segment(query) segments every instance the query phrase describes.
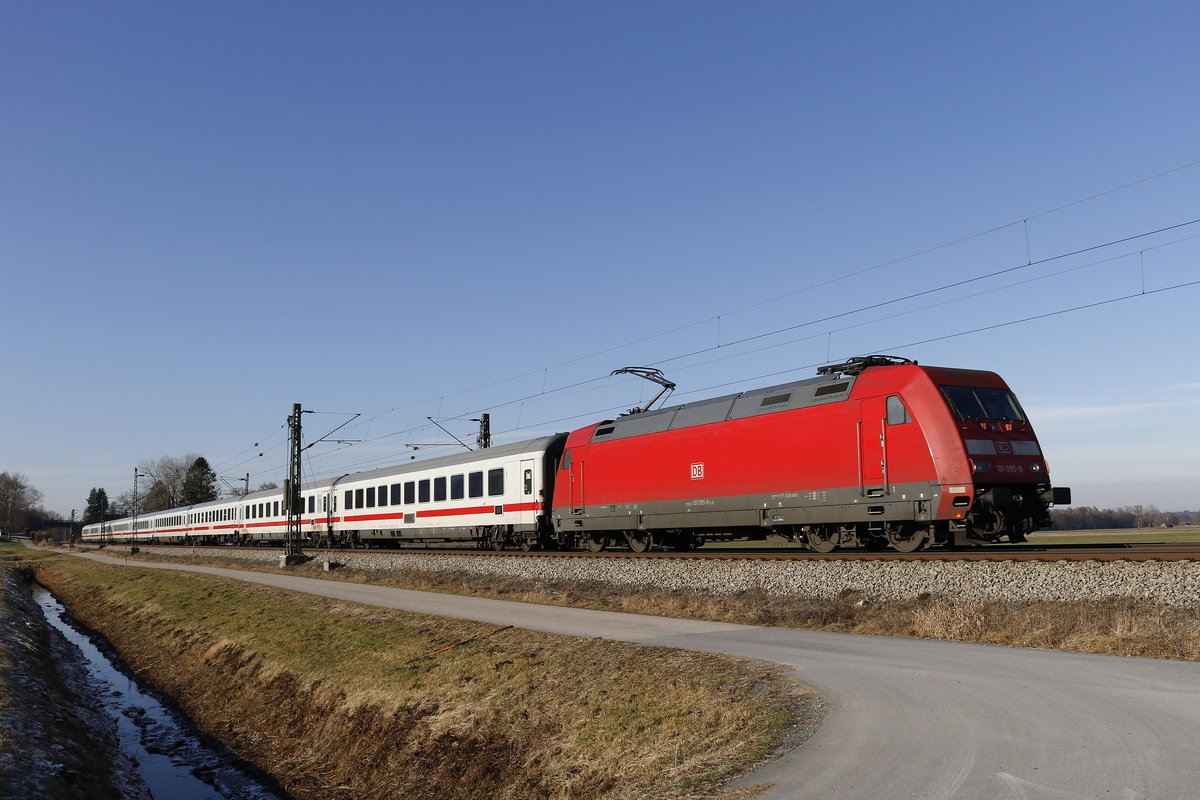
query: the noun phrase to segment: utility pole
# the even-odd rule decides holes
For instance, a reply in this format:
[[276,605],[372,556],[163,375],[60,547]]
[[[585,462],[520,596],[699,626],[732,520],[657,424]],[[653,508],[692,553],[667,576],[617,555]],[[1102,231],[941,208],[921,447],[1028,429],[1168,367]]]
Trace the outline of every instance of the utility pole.
[[108,501],[107,496],[105,493],[100,509],[100,544],[99,546],[102,550],[107,544],[105,525],[105,520],[108,509]]
[[479,449],[486,449],[491,446],[490,417],[490,413],[482,413],[480,418],[471,420],[479,422],[479,433],[476,440]]
[[285,538],[285,552],[280,558],[280,567],[304,563],[307,559],[302,552],[300,545],[302,524],[301,487],[301,456],[303,448],[301,441],[301,415],[306,412],[301,409],[301,404],[293,404],[293,412],[288,418],[288,424],[290,437],[288,478],[284,481],[284,504],[287,516],[287,528]]

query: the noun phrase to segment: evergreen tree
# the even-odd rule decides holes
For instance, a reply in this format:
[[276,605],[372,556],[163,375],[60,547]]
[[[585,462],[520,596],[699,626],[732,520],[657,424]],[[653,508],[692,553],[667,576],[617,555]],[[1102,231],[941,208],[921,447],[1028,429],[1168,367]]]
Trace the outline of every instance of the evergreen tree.
[[216,500],[218,496],[216,475],[205,458],[201,456],[195,459],[189,467],[184,478],[181,495],[181,505],[190,505]]
[[82,524],[86,525],[101,522],[109,507],[109,500],[106,490],[102,488],[93,488],[89,494],[83,515]]

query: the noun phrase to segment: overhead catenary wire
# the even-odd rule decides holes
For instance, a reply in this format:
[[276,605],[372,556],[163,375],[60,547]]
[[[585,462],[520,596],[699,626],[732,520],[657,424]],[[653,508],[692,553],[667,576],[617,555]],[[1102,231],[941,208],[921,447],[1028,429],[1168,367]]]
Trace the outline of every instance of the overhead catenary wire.
[[[873,348],[872,351],[892,351],[995,330],[1016,325],[1145,297],[1185,288],[1200,286],[1200,279],[1129,294],[1002,322],[904,343],[892,343]],[[776,378],[817,368],[827,362],[821,361],[705,386],[679,393],[680,397],[706,393],[732,386],[744,385],[749,382]],[[606,407],[535,422],[522,426],[506,429],[503,434],[580,419],[596,420],[611,417],[622,409],[619,405]],[[363,469],[396,462],[401,454],[389,453],[361,462],[358,466]]]
[[[1200,285],[1200,280],[1196,280],[1079,305],[1066,308],[905,343],[893,343],[871,348],[871,352],[892,351],[970,335],[1098,307]],[[733,386],[744,385],[750,382],[775,378],[815,369],[828,361],[820,361],[776,371],[750,376],[680,392],[679,397],[701,394]],[[622,405],[611,405],[606,407],[550,419],[531,422],[525,425],[506,429],[497,433],[504,434],[537,428],[578,419],[597,419],[610,417],[621,411]],[[402,454],[388,453],[355,463],[360,469],[397,462]]]
[[[443,401],[447,398],[467,394],[537,374],[543,373],[543,391],[548,371],[570,365],[712,322],[723,317],[729,317],[838,282],[867,274],[986,236],[1076,207],[1101,198],[1196,167],[1200,164],[1199,159],[1148,175],[1002,224],[996,225],[894,258],[852,271],[759,301],[612,346],[535,369],[453,392],[445,393],[381,411],[370,417],[369,422],[400,410],[420,406],[437,399]],[[444,416],[439,409],[438,416]]]
[[[690,323],[599,350],[527,372],[482,384],[478,386],[438,395],[439,407],[448,399],[541,373],[540,390],[452,415],[439,415],[451,419],[476,415],[481,412],[520,404],[523,410],[527,402],[589,390],[598,383],[611,379],[605,374],[571,382],[560,386],[547,388],[551,370],[661,337],[797,295],[815,288],[880,269],[941,250],[1020,224],[1027,229],[1029,222],[1150,181],[1200,165],[1198,160],[1130,182],[1039,212],[1025,216],[1019,220],[995,226],[893,259],[846,273],[826,280]],[[806,327],[871,311],[986,279],[1135,240],[1142,239],[1194,224],[1200,223],[1199,218],[1104,242],[1034,261],[1026,248],[1024,263],[900,296],[819,318],[762,332],[725,342],[721,342],[719,333],[714,345],[650,362],[658,365],[680,361],[718,349],[731,350],[739,346]],[[338,447],[318,457],[324,463],[330,457],[347,450],[356,451],[364,446],[405,434],[410,434],[429,427],[427,423],[412,425],[387,433],[364,437],[362,441]],[[429,403],[434,397],[379,411],[364,419],[360,419],[358,424],[370,426],[378,419],[401,410]],[[840,328],[823,331],[811,337],[790,340],[790,343],[821,336],[831,339],[833,333],[914,312],[910,310]],[[501,434],[532,429],[559,421],[582,417],[588,414],[579,414],[552,420],[527,422],[504,430]],[[784,342],[753,350],[734,352],[730,355],[700,363],[710,363],[714,361],[740,357],[788,343]],[[932,338],[926,341],[938,341],[960,335],[968,335],[971,331]],[[720,386],[684,392],[679,396],[692,394],[697,391],[706,391]],[[949,300],[933,305],[946,305],[960,300]],[[396,457],[373,457],[370,462]],[[1162,245],[1153,245],[1138,252],[1155,249]],[[700,364],[691,364],[677,369],[690,369]],[[784,372],[794,372],[811,367],[799,367]],[[256,459],[251,458],[236,465],[241,466]],[[1019,324],[1022,319],[999,325]],[[1173,288],[1183,288],[1192,284],[1181,284]],[[348,466],[354,466],[365,462],[353,462]],[[833,358],[831,348],[826,358]],[[769,373],[761,377],[769,377],[775,373]],[[965,297],[975,297],[978,293]]]
[[[1200,223],[1198,218],[1110,240],[1050,256],[1028,264],[1020,264],[943,284],[899,297],[862,306],[847,311],[749,336],[720,346],[721,350],[805,327],[885,307],[906,301],[1003,275],[1069,258],[1180,229]],[[487,405],[486,409],[494,410],[554,394],[558,394],[592,385],[608,379],[608,375],[599,375],[548,390],[544,389],[534,393]],[[695,356],[718,349],[715,345],[651,362],[659,365]],[[404,433],[412,433],[428,426],[418,425],[365,440],[362,444],[380,441]],[[503,433],[534,428],[551,423],[556,420],[527,423],[516,428],[505,429]],[[1197,237],[1189,236],[1169,242],[1144,248],[1139,252],[1156,249],[1192,239]],[[450,418],[465,417],[480,413],[483,409],[475,409],[461,412]],[[884,317],[868,320],[852,327],[857,327],[893,317],[897,315],[889,315]],[[813,336],[821,336],[849,328],[842,328],[829,331],[823,331]],[[787,371],[792,372],[820,365],[816,364]],[[1062,272],[1070,272],[1090,265],[1082,265]],[[1113,260],[1109,258],[1090,263],[1097,264]],[[748,353],[743,352],[732,355],[728,358],[735,358]],[[945,302],[957,302],[964,298]],[[372,459],[373,463],[379,459]]]
[[[809,326],[873,310],[982,280],[1076,256],[1135,240],[1141,239],[1200,223],[1200,218],[1182,222],[1084,247],[1027,263],[1019,264],[968,278],[951,282],[899,297],[870,304],[816,319],[763,332],[736,340],[656,360],[654,364],[663,364],[687,358],[720,348],[728,348]],[[493,410],[560,393],[569,390],[597,383],[608,379],[607,375],[596,376],[547,390],[543,387],[540,391],[495,403],[488,404],[485,408],[464,411],[449,418],[464,417],[489,409]],[[1148,178],[1053,209],[1036,216],[1048,214],[1145,181],[1157,176]],[[374,441],[404,432],[412,432],[425,426],[418,426],[391,434],[386,434],[364,442]],[[468,393],[475,390],[464,390],[459,392],[441,395],[439,399]],[[516,377],[478,387],[483,388],[512,380]],[[370,421],[378,419],[381,415],[373,416]],[[609,352],[620,347],[598,352]],[[410,406],[420,405],[419,401]],[[575,360],[583,360],[586,356]]]

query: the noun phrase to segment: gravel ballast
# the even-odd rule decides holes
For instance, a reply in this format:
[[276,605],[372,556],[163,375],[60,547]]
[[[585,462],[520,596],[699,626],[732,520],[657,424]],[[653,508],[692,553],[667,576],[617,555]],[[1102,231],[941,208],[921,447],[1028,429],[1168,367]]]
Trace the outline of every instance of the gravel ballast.
[[[753,560],[582,558],[531,554],[519,557],[476,554],[347,551],[315,554],[316,561],[330,561],[358,570],[383,574],[405,572],[444,572],[525,579],[554,585],[596,581],[613,585],[720,594],[728,594],[757,589],[769,595],[827,599],[851,591],[871,600],[908,600],[924,595],[942,595],[968,601],[1086,601],[1123,598],[1175,606],[1200,607],[1200,562],[1190,561],[889,561]],[[208,547],[178,547],[142,552],[278,564],[279,552]]]

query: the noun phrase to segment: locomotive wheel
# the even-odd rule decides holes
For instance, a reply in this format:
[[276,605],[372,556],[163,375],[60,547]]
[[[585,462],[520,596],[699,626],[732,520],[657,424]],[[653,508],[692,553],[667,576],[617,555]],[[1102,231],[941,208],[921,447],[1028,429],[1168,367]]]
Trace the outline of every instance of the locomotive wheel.
[[653,543],[652,536],[649,532],[626,532],[625,535],[630,550],[635,553],[643,553],[650,549]]
[[838,545],[840,538],[840,533],[836,528],[828,526],[818,526],[809,531],[806,536],[807,546],[812,550],[819,553],[827,553],[833,551]]
[[586,536],[584,543],[586,547],[590,552],[597,553],[606,550],[608,545],[608,535],[601,533],[594,533]]
[[907,553],[915,552],[927,544],[929,535],[927,529],[904,526],[905,527],[888,528],[886,536],[890,546],[898,552]]

